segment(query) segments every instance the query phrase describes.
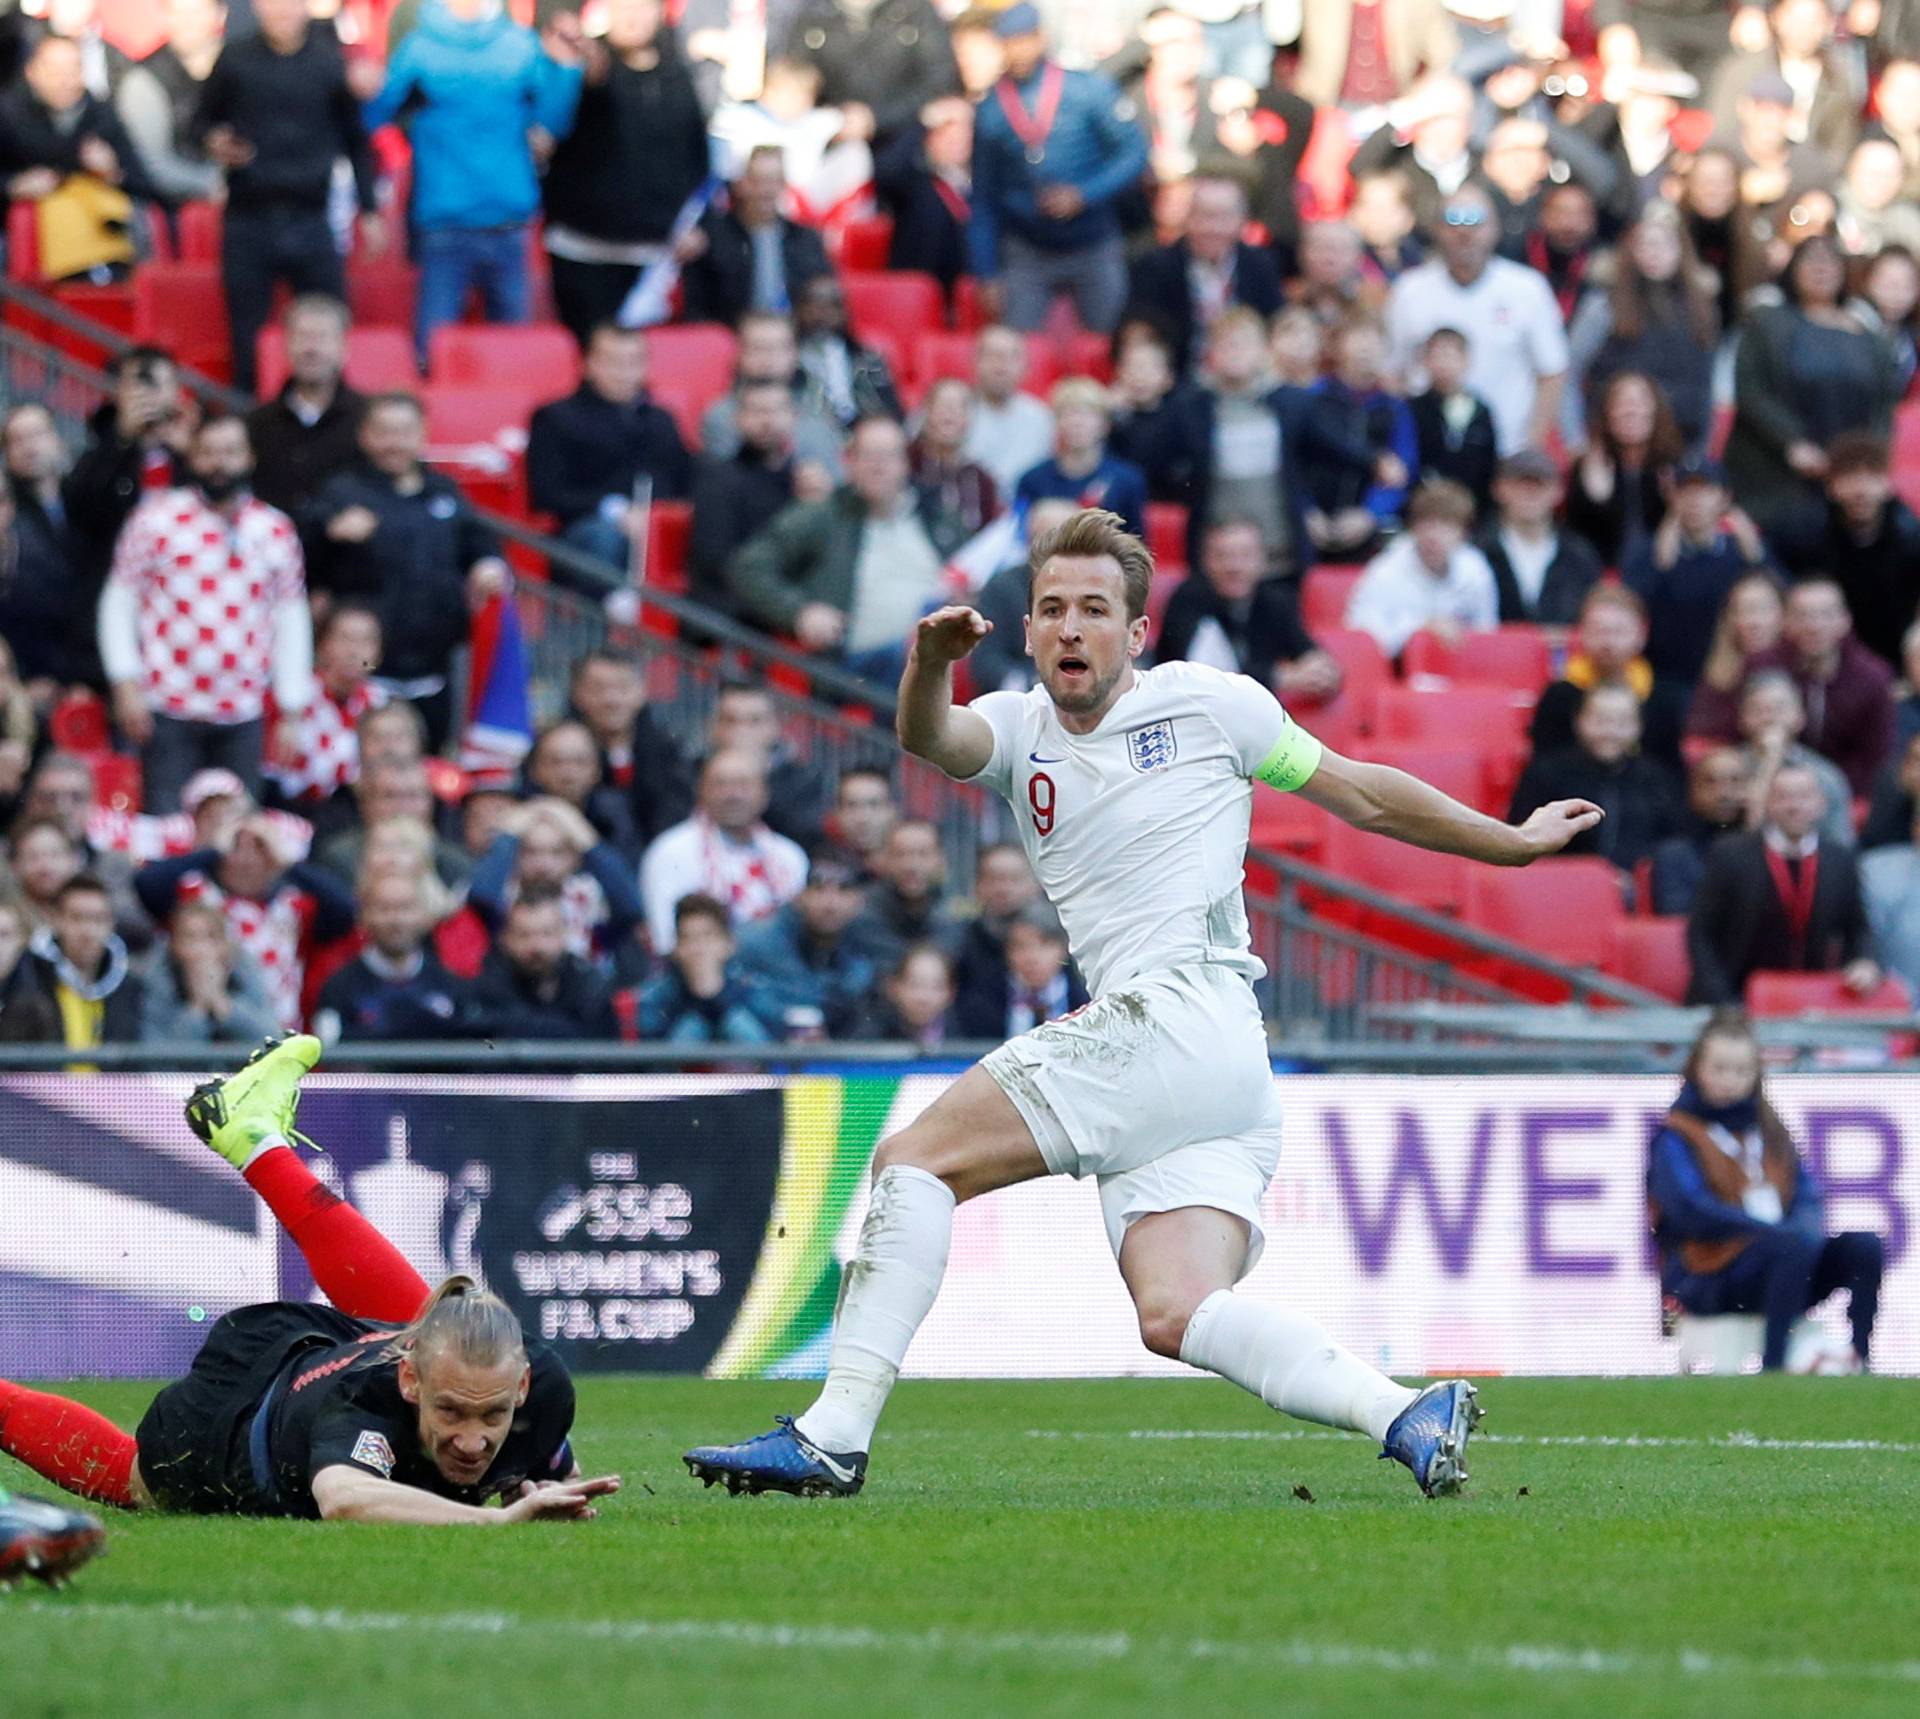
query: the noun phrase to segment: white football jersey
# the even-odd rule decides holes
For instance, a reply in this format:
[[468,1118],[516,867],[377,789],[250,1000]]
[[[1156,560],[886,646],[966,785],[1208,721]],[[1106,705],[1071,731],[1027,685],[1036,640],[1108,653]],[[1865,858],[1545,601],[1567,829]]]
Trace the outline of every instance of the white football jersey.
[[1306,782],[1321,758],[1321,745],[1290,719],[1272,692],[1254,679],[1186,661],[1142,670],[1092,733],[1077,736],[1062,726],[1045,686],[984,694],[970,705],[994,730],[993,757],[974,780],[1003,794],[1014,808],[1021,841],[1038,879],[1065,925],[1071,949],[1095,997],[1136,976],[1201,962],[1225,964],[1255,980],[1265,969],[1252,953],[1241,887],[1255,778],[1289,791]]

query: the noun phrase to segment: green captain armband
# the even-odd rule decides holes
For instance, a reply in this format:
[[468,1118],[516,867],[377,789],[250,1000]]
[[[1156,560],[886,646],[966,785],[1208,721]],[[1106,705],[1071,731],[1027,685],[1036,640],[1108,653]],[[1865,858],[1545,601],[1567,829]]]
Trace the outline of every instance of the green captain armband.
[[1287,716],[1283,730],[1266,756],[1253,772],[1253,777],[1281,791],[1297,791],[1312,777],[1320,764],[1324,751],[1323,743]]

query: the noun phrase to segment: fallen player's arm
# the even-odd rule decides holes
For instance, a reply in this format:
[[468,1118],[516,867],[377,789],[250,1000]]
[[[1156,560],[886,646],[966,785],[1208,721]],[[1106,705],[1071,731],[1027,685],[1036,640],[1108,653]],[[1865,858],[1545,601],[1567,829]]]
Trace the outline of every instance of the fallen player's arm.
[[936,765],[950,776],[964,781],[978,775],[993,758],[994,734],[984,717],[953,702],[952,668],[992,631],[992,624],[969,606],[947,606],[923,618],[918,624],[898,693],[896,731],[903,749]]
[[312,1478],[311,1491],[322,1519],[393,1524],[495,1526],[539,1520],[589,1520],[597,1514],[592,1500],[620,1490],[617,1476],[524,1486],[511,1503],[499,1508],[466,1505],[414,1487],[390,1481],[343,1463],[322,1469]]
[[1389,837],[1418,847],[1500,865],[1521,866],[1559,851],[1578,834],[1596,825],[1604,815],[1600,807],[1581,799],[1558,801],[1537,809],[1521,826],[1507,824],[1466,806],[1411,775],[1390,766],[1355,761],[1326,750],[1310,776],[1292,791],[1359,830]]

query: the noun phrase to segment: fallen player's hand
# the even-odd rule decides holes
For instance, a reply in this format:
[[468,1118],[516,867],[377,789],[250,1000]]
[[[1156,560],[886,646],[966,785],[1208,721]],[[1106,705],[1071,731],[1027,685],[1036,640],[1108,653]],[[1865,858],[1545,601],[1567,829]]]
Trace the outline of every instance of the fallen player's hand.
[[617,1475],[525,1486],[514,1500],[501,1510],[503,1520],[515,1522],[550,1520],[593,1520],[598,1514],[592,1500],[619,1492],[622,1483]]
[[1537,809],[1518,829],[1527,847],[1526,863],[1534,859],[1560,852],[1574,838],[1597,825],[1605,815],[1601,807],[1585,799],[1569,799],[1550,803]]
[[935,667],[963,660],[992,630],[992,624],[969,605],[948,605],[919,620],[914,643],[914,654],[921,663]]

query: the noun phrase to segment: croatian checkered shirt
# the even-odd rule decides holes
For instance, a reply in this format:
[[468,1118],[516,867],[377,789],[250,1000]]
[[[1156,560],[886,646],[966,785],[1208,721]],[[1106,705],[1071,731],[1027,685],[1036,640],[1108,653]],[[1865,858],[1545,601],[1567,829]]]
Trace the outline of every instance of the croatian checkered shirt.
[[118,540],[110,578],[134,589],[138,602],[137,631],[149,707],[176,720],[231,726],[262,717],[272,669],[274,606],[305,599],[304,569],[298,539],[291,521],[279,511],[248,496],[231,519],[209,507],[195,490],[171,489],[157,493],[135,510]]
[[291,757],[280,753],[277,740],[278,708],[270,692],[266,705],[271,738],[264,770],[278,785],[289,800],[322,799],[357,781],[359,771],[357,724],[364,714],[387,703],[387,693],[370,682],[361,683],[341,702],[317,679],[308,709],[297,719],[298,732],[297,753]]
[[233,937],[259,964],[278,1020],[284,1029],[297,1032],[302,1024],[301,999],[305,973],[306,940],[318,903],[305,891],[289,884],[280,885],[266,903],[226,893],[207,875],[193,871],[181,882],[177,899],[201,901],[221,908]]

